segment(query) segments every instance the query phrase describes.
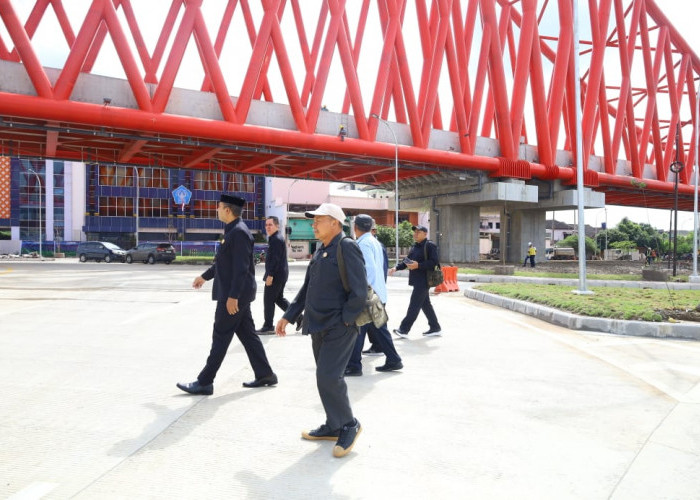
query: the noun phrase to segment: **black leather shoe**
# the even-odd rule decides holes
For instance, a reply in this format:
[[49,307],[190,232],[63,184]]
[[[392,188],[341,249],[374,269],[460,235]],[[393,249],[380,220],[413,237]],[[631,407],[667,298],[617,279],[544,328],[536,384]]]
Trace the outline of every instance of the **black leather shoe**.
[[213,384],[202,385],[197,381],[189,383],[176,383],[177,387],[183,391],[195,395],[213,395]]
[[381,372],[386,372],[399,370],[403,368],[403,364],[401,362],[397,362],[395,363],[385,363],[384,365],[376,367],[375,370]]
[[344,376],[348,377],[353,376],[362,376],[362,369],[358,369],[346,368],[345,373],[344,371]]
[[278,379],[276,374],[272,373],[271,375],[257,379],[253,381],[249,382],[245,382],[241,385],[248,388],[256,388],[266,386],[273,386],[278,383]]
[[254,332],[258,335],[270,335],[274,334],[275,330],[272,326],[269,327],[264,326]]
[[296,330],[297,332],[301,331],[303,323],[303,314],[301,314],[298,318],[296,322]]

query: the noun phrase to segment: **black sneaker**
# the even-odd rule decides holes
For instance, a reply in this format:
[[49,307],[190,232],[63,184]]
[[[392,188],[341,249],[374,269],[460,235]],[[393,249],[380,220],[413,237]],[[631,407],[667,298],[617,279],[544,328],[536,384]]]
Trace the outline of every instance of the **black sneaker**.
[[379,356],[384,354],[383,351],[377,349],[373,347],[370,347],[369,349],[362,351],[362,354],[368,356]]
[[358,420],[354,418],[354,423],[349,425],[347,424],[340,429],[340,434],[333,450],[333,455],[336,457],[342,457],[348,454],[352,449],[358,436],[361,432],[362,428]]
[[327,424],[323,424],[316,429],[308,431],[302,431],[302,438],[309,440],[327,440],[336,441],[340,434],[340,430],[331,430]]
[[428,337],[441,336],[442,334],[441,330],[439,329],[431,329],[423,333],[424,338],[425,337]]

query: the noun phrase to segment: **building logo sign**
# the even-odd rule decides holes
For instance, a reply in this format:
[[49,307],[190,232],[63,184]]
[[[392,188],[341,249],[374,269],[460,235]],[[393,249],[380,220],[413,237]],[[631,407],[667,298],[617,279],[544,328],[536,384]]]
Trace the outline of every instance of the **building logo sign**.
[[192,195],[192,191],[181,185],[172,191],[173,198],[176,204],[180,205],[184,209],[185,204],[189,204]]

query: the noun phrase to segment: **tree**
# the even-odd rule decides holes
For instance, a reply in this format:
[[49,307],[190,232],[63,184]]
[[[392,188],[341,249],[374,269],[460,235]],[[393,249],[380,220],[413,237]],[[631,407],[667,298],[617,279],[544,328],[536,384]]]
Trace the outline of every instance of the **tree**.
[[[569,247],[574,248],[577,253],[578,251],[578,235],[571,235],[557,243],[557,246],[562,247]],[[598,250],[596,243],[592,238],[586,236],[585,240],[586,258],[588,258],[596,254]]]
[[[388,248],[395,248],[395,228],[390,226],[385,226],[377,225],[377,239]],[[409,221],[404,221],[399,224],[399,246],[403,248],[412,246],[413,242],[413,236],[412,225]]]

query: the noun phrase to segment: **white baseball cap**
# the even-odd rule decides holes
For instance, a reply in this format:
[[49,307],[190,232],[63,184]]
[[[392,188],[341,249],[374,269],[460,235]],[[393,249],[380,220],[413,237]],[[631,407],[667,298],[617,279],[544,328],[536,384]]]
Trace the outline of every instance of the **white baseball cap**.
[[330,203],[322,203],[316,210],[304,213],[307,218],[312,218],[317,215],[326,215],[338,220],[341,224],[345,224],[346,217],[342,209],[338,205]]

